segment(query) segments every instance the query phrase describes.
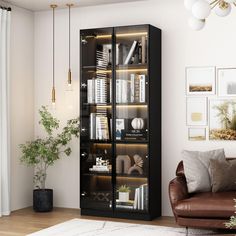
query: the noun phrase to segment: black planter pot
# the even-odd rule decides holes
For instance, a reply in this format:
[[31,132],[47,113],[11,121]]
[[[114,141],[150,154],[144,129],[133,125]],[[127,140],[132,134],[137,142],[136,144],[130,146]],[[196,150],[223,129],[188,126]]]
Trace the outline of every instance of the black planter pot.
[[35,189],[33,192],[33,207],[34,211],[39,212],[49,212],[53,210],[53,190],[51,189]]

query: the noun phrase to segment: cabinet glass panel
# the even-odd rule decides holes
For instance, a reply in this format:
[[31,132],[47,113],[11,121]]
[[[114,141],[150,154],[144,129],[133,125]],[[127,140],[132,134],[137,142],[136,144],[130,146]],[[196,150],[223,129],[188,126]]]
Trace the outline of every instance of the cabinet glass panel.
[[81,48],[82,52],[81,63],[82,68],[81,73],[81,131],[81,204],[83,208],[100,209],[112,210],[112,162],[111,125],[112,115],[112,108],[111,104],[112,100],[111,86],[112,74],[112,29],[95,29],[91,30],[85,30],[81,31]]
[[139,26],[135,27],[126,27],[116,28],[115,32],[116,46],[116,119],[116,140],[125,141],[137,141],[139,142],[148,141],[148,93],[148,64],[147,57],[148,39],[147,41],[148,29],[146,26]]
[[102,209],[106,208],[107,209],[111,209],[112,203],[112,184],[111,175],[112,151],[111,144],[97,143],[91,143],[86,146],[86,144],[82,144],[81,151],[81,160],[82,158],[81,167],[82,174],[81,177],[81,203],[84,209],[85,208]]
[[117,144],[116,147],[116,205],[115,203],[116,210],[125,211],[141,211],[145,212],[148,211],[148,162],[148,144]]

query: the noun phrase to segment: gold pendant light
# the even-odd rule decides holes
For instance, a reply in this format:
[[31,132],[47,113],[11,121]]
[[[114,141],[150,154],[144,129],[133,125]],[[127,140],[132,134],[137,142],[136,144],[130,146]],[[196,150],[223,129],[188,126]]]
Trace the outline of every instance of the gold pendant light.
[[53,4],[49,6],[52,8],[53,14],[53,75],[52,88],[52,92],[51,96],[52,96],[51,98],[52,106],[55,106],[56,102],[56,97],[55,82],[55,8],[57,8],[57,5]]
[[71,88],[72,84],[71,66],[71,6],[72,8],[73,4],[66,4],[68,8],[69,12],[69,19],[68,21],[69,25],[68,30],[69,28],[68,32],[69,44],[69,48],[68,50],[69,54],[68,56],[69,62],[68,77],[67,82],[68,88]]

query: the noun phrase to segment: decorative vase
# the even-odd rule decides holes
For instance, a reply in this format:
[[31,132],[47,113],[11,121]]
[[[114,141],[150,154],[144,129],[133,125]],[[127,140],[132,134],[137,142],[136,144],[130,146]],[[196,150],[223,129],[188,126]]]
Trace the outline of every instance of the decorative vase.
[[134,118],[131,122],[131,126],[132,124],[133,129],[138,130],[143,129],[144,125],[144,120],[141,118]]
[[128,202],[129,200],[129,192],[119,192],[119,201],[124,202]]
[[33,208],[35,212],[49,212],[53,210],[53,190],[51,189],[37,189],[33,190]]

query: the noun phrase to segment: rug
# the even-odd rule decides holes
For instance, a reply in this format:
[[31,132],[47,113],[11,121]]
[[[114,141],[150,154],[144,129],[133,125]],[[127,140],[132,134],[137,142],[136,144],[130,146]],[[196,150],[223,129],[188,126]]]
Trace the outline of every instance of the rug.
[[[90,236],[182,236],[187,235],[186,228],[179,228],[167,227],[148,225],[137,224],[123,223],[107,221],[100,221],[77,219],[73,219],[46,229],[27,235],[30,236]],[[188,232],[188,236],[207,235],[226,235],[219,232],[209,230],[205,230],[189,229]],[[228,236],[235,234],[226,234]]]

